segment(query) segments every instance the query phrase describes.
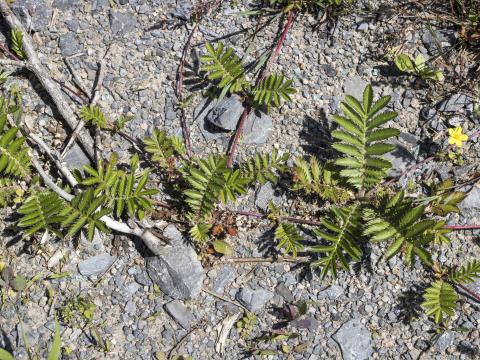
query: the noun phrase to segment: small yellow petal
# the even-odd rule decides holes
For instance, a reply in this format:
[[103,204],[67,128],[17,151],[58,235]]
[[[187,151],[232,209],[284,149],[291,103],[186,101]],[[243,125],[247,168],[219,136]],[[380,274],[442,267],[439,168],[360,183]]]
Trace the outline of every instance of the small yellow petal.
[[451,136],[448,140],[448,142],[450,145],[456,143],[456,140],[452,137]]
[[463,141],[467,141],[469,137],[468,136],[468,135],[463,134],[460,136],[460,140]]
[[449,128],[448,131],[449,135],[452,136],[453,136],[455,130],[451,128]]

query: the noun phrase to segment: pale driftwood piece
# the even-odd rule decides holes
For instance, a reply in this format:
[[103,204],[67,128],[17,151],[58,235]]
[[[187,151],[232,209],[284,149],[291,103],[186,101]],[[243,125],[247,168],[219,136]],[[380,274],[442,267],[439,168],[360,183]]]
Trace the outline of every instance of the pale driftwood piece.
[[[5,0],[0,0],[0,11],[4,20],[11,29],[17,29],[21,31],[23,35],[23,47],[27,56],[26,68],[33,72],[44,88],[50,96],[58,111],[72,131],[77,125],[76,116],[64,97],[60,88],[52,79],[45,68],[40,61],[35,51],[31,37],[17,17],[15,16]],[[92,160],[94,156],[93,139],[86,133],[81,133],[78,137],[83,148]]]
[[[133,228],[122,222],[116,220],[108,216],[102,216],[101,219],[109,229],[125,234],[135,236],[141,239],[154,255],[161,255],[164,249],[167,245],[160,239],[147,229],[143,229],[135,225]],[[42,166],[36,159],[39,156],[32,156],[31,161],[33,165],[46,185],[61,197],[70,202],[74,197],[74,195],[68,193],[59,187],[53,180],[44,170]],[[37,142],[39,138],[35,136],[30,136],[30,139],[35,142],[54,160],[55,164],[73,188],[74,187],[79,184],[68,168],[67,168],[58,160],[58,156],[43,141]]]

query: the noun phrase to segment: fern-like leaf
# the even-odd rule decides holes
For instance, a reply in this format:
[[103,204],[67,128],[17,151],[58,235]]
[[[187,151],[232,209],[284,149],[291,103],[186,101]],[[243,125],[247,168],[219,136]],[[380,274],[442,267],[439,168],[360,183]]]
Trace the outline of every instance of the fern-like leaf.
[[362,103],[351,96],[347,96],[340,106],[345,116],[334,115],[333,119],[342,129],[333,131],[332,136],[340,141],[333,144],[333,148],[346,156],[336,160],[336,164],[346,168],[339,173],[346,178],[349,184],[358,189],[370,189],[380,182],[386,175],[392,164],[380,156],[393,150],[394,146],[383,141],[399,134],[399,130],[391,128],[378,128],[383,124],[397,117],[397,112],[385,112],[378,114],[390,101],[390,96],[380,98],[377,102],[373,103],[373,90],[369,84],[364,90]]
[[80,112],[80,117],[81,117],[83,121],[92,123],[96,126],[101,129],[105,129],[108,128],[108,124],[107,120],[104,115],[99,106],[89,105],[90,106],[83,105]]
[[347,254],[353,261],[359,261],[362,255],[362,251],[359,245],[361,215],[359,204],[354,204],[343,208],[333,207],[329,219],[325,218],[321,220],[323,227],[314,229],[314,233],[320,238],[324,240],[327,244],[314,246],[311,251],[324,254],[322,258],[312,263],[313,266],[322,266],[321,275],[323,279],[330,272],[334,278],[337,274],[338,262],[345,269],[349,269]]
[[297,256],[297,252],[303,250],[303,245],[301,244],[302,236],[298,232],[296,228],[293,224],[287,223],[280,223],[275,232],[275,238],[278,242],[277,247],[278,249],[284,248],[286,253],[290,254],[295,257]]
[[138,174],[139,158],[137,154],[133,155],[130,161],[130,168],[128,173],[117,169],[117,158],[116,154],[112,154],[108,163],[104,164],[103,160],[99,159],[96,170],[89,166],[83,166],[87,175],[79,181],[82,185],[94,187],[94,196],[106,195],[106,201],[105,206],[114,209],[115,216],[119,218],[125,213],[131,216],[136,215],[142,221],[146,211],[152,208],[152,203],[149,197],[158,193],[158,190],[146,188],[146,182],[148,181],[149,169],[143,171]]
[[18,29],[11,29],[11,34],[12,50],[19,59],[24,60],[27,58],[26,52],[25,51],[23,47],[23,33]]
[[472,260],[474,261],[469,262],[465,265],[457,269],[452,270],[449,275],[449,279],[453,282],[457,284],[464,284],[473,282],[480,278],[480,261],[476,260]]
[[208,73],[208,79],[216,81],[216,86],[222,90],[221,98],[228,93],[237,93],[243,91],[248,85],[248,84],[245,78],[243,65],[239,57],[234,54],[233,48],[225,48],[223,43],[219,42],[216,49],[212,44],[208,43],[206,45],[207,54],[200,58],[201,62],[203,63],[202,70]]
[[71,202],[66,204],[59,215],[64,218],[61,224],[62,228],[67,229],[67,237],[73,237],[85,226],[87,226],[87,237],[90,241],[93,240],[95,229],[104,232],[108,232],[108,229],[101,219],[102,216],[110,214],[111,210],[103,206],[107,200],[105,195],[97,196],[94,195],[94,190],[90,188],[83,193],[76,195]]
[[19,196],[19,195],[23,194],[23,190],[18,183],[18,181],[11,178],[5,177],[0,177],[0,209],[8,205],[14,200],[15,196]]
[[441,183],[437,188],[436,186],[433,196],[433,200],[430,204],[431,208],[431,211],[435,214],[442,216],[446,216],[450,213],[459,213],[460,211],[458,205],[466,196],[465,192],[459,191],[450,191],[453,187],[453,182],[450,178]]
[[268,109],[272,106],[279,107],[282,105],[282,101],[286,101],[291,102],[292,100],[290,96],[297,91],[292,86],[292,80],[286,80],[284,76],[280,74],[270,74],[257,85],[253,90],[254,102],[258,105],[264,105]]
[[316,194],[322,199],[334,202],[335,203],[341,203],[347,201],[351,198],[351,194],[346,190],[340,186],[339,179],[335,176],[336,172],[331,163],[327,163],[324,167],[320,166],[316,157],[312,156],[308,162],[301,158],[296,158],[295,161],[293,190],[297,191],[301,190],[308,194]]
[[7,114],[5,111],[1,111],[0,116],[0,175],[7,175],[24,178],[28,178],[30,174],[30,159],[28,153],[28,148],[24,145],[25,141],[25,137],[16,137],[19,129],[15,127],[10,128],[6,126],[7,118]]
[[388,260],[403,250],[405,258],[406,265],[413,266],[416,257],[429,266],[433,265],[430,253],[426,248],[427,245],[435,240],[435,233],[431,230],[436,228],[436,220],[425,219],[425,206],[420,206],[414,207],[411,201],[404,199],[404,191],[401,191],[391,198],[385,196],[378,207],[365,209],[364,214],[365,225],[364,230],[364,234],[374,242],[390,241],[390,245],[387,250],[385,255]]
[[161,131],[154,128],[152,136],[144,140],[145,148],[146,151],[151,154],[152,160],[158,163],[163,168],[168,168],[172,163],[172,159],[176,152],[179,156],[184,156],[186,152],[182,139],[176,136],[168,137],[165,131]]
[[458,298],[454,288],[449,283],[439,280],[437,280],[430,285],[423,296],[425,301],[421,304],[427,309],[426,316],[433,316],[436,324],[438,324],[454,315],[454,312]]
[[62,222],[65,219],[60,214],[65,207],[65,202],[57,194],[50,191],[45,191],[41,192],[34,192],[25,200],[18,210],[18,213],[22,215],[18,223],[18,226],[25,229],[24,232],[26,236],[30,236],[39,231],[50,231],[60,237],[62,237],[61,233],[58,229],[58,224]]
[[190,228],[189,235],[196,241],[202,243],[206,242],[209,238],[209,233],[212,226],[211,224],[201,223],[199,223]]
[[286,163],[289,157],[288,152],[280,156],[277,150],[273,149],[271,153],[263,154],[258,153],[253,157],[245,161],[242,166],[241,171],[244,177],[250,179],[250,182],[258,182],[263,185],[268,181],[275,183],[278,181],[278,176],[275,172],[284,172],[286,169]]

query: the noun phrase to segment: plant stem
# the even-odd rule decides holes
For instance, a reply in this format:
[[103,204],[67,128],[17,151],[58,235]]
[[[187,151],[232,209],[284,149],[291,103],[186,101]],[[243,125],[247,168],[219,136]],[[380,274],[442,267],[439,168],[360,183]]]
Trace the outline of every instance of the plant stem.
[[[257,85],[264,79],[268,72],[271,66],[278,56],[287,36],[288,32],[292,26],[295,18],[295,12],[291,10],[288,14],[287,22],[281,34],[277,44],[274,49],[267,63],[262,71],[258,77],[255,84]],[[227,164],[230,169],[233,165],[233,162],[236,155],[239,140],[243,132],[244,124],[250,113],[252,109],[251,105],[247,104],[244,109],[237,124],[236,132],[230,144],[229,148],[227,152]]]
[[446,225],[442,228],[454,230],[467,230],[480,229],[480,225],[468,225],[460,226],[450,225]]
[[[184,69],[187,55],[191,47],[193,36],[198,28],[199,24],[200,23],[196,22],[189,35],[186,43],[183,49],[182,54],[181,60],[178,68],[177,75],[176,89],[175,90],[178,101],[180,103],[184,100],[183,97]],[[185,109],[181,105],[181,114],[180,119],[183,137],[187,154],[189,157],[192,156],[192,148],[189,128],[186,119]]]
[[460,284],[455,284],[455,286],[456,286],[461,289],[461,290],[465,292],[475,299],[476,301],[480,302],[480,295],[477,293],[471,290],[465,286]]

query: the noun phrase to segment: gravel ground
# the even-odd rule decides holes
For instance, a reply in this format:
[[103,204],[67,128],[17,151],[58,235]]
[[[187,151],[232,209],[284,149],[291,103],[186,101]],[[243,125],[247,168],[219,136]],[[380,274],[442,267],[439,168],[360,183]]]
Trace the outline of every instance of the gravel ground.
[[[0,309],[0,346],[15,350],[16,359],[27,359],[27,354],[21,338],[20,317],[30,346],[38,347],[43,357],[53,332],[53,310],[79,295],[97,306],[91,322],[82,332],[81,326],[62,324],[62,340],[71,353],[65,359],[152,359],[175,348],[174,353],[189,355],[194,359],[244,359],[246,343],[233,325],[222,355],[215,348],[219,329],[224,319],[242,312],[238,302],[258,314],[258,322],[251,336],[260,335],[280,322],[279,309],[289,303],[306,300],[308,309],[302,321],[289,323],[288,329],[300,335],[285,342],[292,350],[298,345],[305,345],[288,354],[270,355],[272,359],[467,359],[480,358],[479,328],[480,314],[479,304],[463,296],[448,331],[438,333],[419,307],[422,287],[428,277],[420,266],[410,270],[396,257],[385,264],[377,247],[362,264],[349,272],[340,273],[337,280],[322,280],[303,265],[282,263],[268,264],[205,264],[204,273],[196,278],[199,295],[192,300],[162,293],[150,278],[156,268],[143,245],[121,235],[97,235],[92,243],[81,237],[76,243],[49,240],[34,248],[20,238],[9,222],[0,223],[0,257],[11,262],[15,273],[30,278],[43,271],[70,272],[70,276],[33,283],[26,298],[14,297]],[[240,145],[240,159],[257,151],[267,152],[274,148],[297,155],[314,154],[324,159],[331,158],[329,147],[330,115],[336,113],[345,94],[360,95],[366,83],[372,83],[376,94],[393,96],[392,107],[400,114],[393,125],[402,131],[392,159],[397,173],[446,146],[446,128],[461,125],[467,135],[479,129],[480,119],[473,114],[475,99],[467,92],[420,82],[394,72],[382,56],[388,46],[403,44],[406,49],[415,49],[430,58],[435,49],[425,26],[396,16],[372,17],[347,14],[333,27],[314,28],[318,20],[310,14],[298,18],[274,68],[293,80],[297,91],[292,102],[270,113],[272,125],[254,124],[255,143]],[[134,116],[125,132],[141,139],[157,127],[173,134],[181,134],[174,90],[175,74],[188,33],[184,26],[173,27],[175,17],[188,16],[189,2],[168,0],[39,0],[35,1],[15,0],[14,9],[34,3],[37,7],[29,19],[40,57],[56,80],[68,81],[70,76],[63,58],[69,57],[75,71],[89,89],[95,80],[97,65],[109,46],[105,80],[99,103],[112,121],[124,114]],[[25,121],[53,146],[59,149],[66,138],[65,125],[56,121],[55,112],[34,80],[18,74],[8,79],[24,92]],[[465,161],[461,166],[450,163],[426,163],[400,182],[404,184],[453,177],[456,182],[462,182],[480,169],[480,143],[477,136],[465,145]],[[191,126],[194,153],[226,151],[232,131],[209,132],[205,127],[201,92],[197,91],[186,113]],[[239,236],[229,239],[237,257],[264,255],[272,238],[268,224],[238,216]],[[221,10],[205,19],[193,40],[194,45],[256,25],[256,19],[229,16],[233,11],[226,1]],[[451,247],[441,249],[437,260],[441,263],[455,264],[480,256],[478,232],[455,232]],[[256,193],[252,191],[242,199],[241,208],[253,210],[264,207],[271,198],[293,213],[302,213],[302,208],[289,194],[276,192],[268,185]],[[450,216],[448,224],[480,224],[480,188],[470,185],[463,188],[471,192],[462,205],[464,216]],[[105,134],[100,142],[105,156],[114,150],[123,161],[129,158],[131,145],[121,137]],[[273,39],[278,28],[275,23],[257,39],[247,60],[258,56]],[[72,148],[67,162],[72,167],[87,161],[78,148]],[[241,53],[244,35],[225,39]],[[443,28],[446,34],[440,46],[448,47],[455,41],[453,32]],[[109,343],[109,351],[103,352],[101,342],[92,339],[92,329],[96,329],[100,337]],[[49,259],[59,249],[63,260],[52,265]],[[0,211],[0,219],[12,219],[13,210]],[[447,77],[462,71],[453,64],[446,73]],[[202,53],[203,46],[194,46],[195,53]],[[53,304],[49,299],[49,288],[55,295]],[[158,21],[165,21],[167,26],[158,29]],[[266,343],[265,348],[276,348],[278,344]],[[478,282],[471,287],[480,290]]]

